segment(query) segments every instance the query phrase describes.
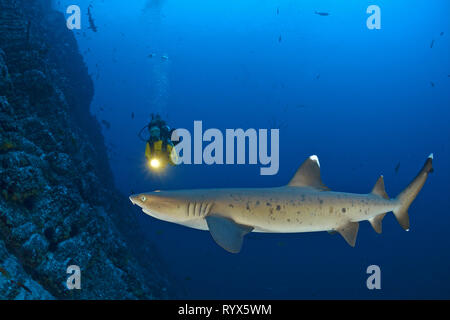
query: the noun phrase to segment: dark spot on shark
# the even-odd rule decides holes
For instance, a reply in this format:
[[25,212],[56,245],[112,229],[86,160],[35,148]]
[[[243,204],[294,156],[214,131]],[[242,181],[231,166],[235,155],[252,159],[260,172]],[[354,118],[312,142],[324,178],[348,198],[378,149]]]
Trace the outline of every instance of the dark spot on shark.
[[280,211],[281,208],[280,205],[277,205],[276,208],[277,211]]
[[266,206],[270,206],[272,205],[268,202],[266,202]]

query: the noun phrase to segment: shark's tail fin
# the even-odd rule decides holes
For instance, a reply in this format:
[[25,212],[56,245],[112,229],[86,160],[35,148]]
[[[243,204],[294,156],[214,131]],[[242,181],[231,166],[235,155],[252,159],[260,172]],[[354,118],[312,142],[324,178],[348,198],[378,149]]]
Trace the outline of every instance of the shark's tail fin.
[[400,225],[407,231],[409,231],[409,222],[408,209],[411,204],[416,197],[423,186],[428,176],[428,174],[433,172],[432,162],[433,158],[433,154],[430,154],[425,163],[423,167],[418,174],[414,179],[395,199],[398,203],[398,207],[393,211],[396,218]]

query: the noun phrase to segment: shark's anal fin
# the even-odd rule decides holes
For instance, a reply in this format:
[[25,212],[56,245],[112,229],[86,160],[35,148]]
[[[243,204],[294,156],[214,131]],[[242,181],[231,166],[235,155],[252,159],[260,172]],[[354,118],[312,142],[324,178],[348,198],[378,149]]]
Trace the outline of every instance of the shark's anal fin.
[[241,249],[243,241],[243,237],[254,229],[253,227],[242,225],[236,223],[232,220],[228,218],[222,217],[220,215],[210,214],[205,218],[210,232],[213,238],[217,244],[229,252],[234,253],[238,253]]
[[382,213],[370,219],[369,220],[370,223],[375,231],[380,234],[382,231],[382,221],[386,213]]
[[336,229],[337,232],[339,232],[349,245],[353,247],[355,246],[358,231],[359,227],[359,223],[357,222],[348,222],[348,223]]
[[385,189],[384,180],[382,174],[377,181],[371,192],[372,194],[380,196],[385,199],[389,199],[389,197],[386,192]]
[[308,158],[300,167],[297,171],[294,176],[289,183],[288,186],[301,187],[309,187],[324,191],[331,190],[326,186],[324,185],[321,179],[320,168],[318,157],[314,155]]

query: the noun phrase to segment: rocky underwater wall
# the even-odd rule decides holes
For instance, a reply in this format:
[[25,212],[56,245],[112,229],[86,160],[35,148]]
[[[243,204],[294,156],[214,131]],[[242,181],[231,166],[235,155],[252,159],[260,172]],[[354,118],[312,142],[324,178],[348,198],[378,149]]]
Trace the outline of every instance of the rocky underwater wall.
[[[115,189],[99,124],[88,109],[95,90],[72,32],[65,27],[65,19],[62,14],[51,10],[47,1],[29,0],[0,0],[0,299],[127,299],[170,298],[175,294],[161,261],[155,250],[141,234],[136,216],[132,213],[128,199]],[[81,270],[81,290],[69,290],[66,285],[68,276],[66,272],[68,265],[78,265]]]

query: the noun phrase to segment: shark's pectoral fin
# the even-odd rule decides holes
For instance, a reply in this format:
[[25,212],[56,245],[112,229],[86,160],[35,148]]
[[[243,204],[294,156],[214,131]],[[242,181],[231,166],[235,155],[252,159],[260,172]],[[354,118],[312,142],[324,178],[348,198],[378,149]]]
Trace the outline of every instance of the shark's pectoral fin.
[[241,249],[243,241],[243,237],[254,229],[253,227],[242,225],[236,223],[232,220],[228,218],[223,217],[216,215],[209,215],[205,218],[210,232],[213,238],[217,244],[226,250],[232,253],[238,253]]
[[349,245],[353,247],[355,246],[358,231],[359,227],[359,223],[357,222],[348,222],[348,223],[336,229],[337,232],[339,232]]

